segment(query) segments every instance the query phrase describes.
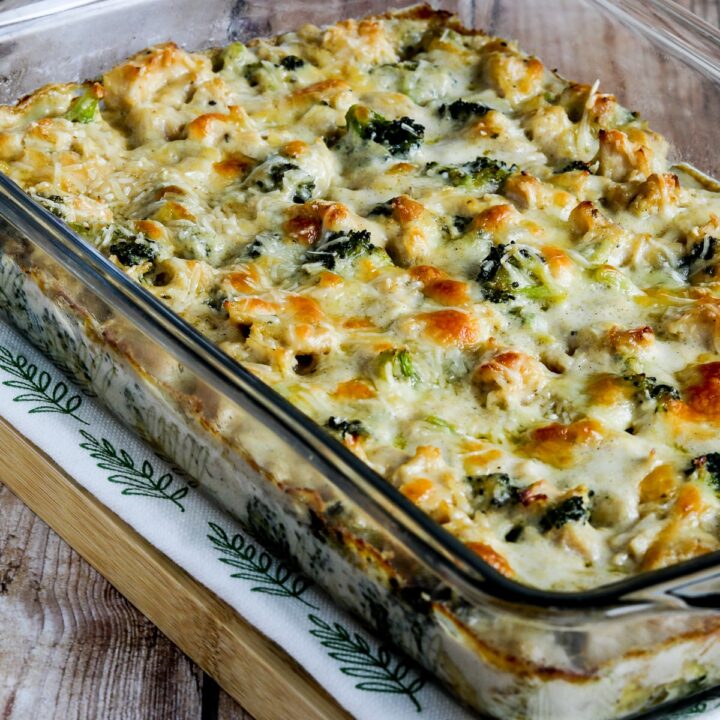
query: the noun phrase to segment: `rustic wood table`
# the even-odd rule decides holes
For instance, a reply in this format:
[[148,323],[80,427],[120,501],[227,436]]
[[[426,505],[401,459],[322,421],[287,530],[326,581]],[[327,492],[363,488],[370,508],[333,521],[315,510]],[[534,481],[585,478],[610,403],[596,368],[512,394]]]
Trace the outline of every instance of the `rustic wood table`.
[[[0,483],[0,682],[0,716],[4,720],[28,720],[31,715],[39,720],[191,719],[252,720],[251,716],[184,655],[102,577]],[[678,0],[682,4],[715,25],[720,24],[720,0]],[[22,0],[0,0],[0,8],[22,4]],[[288,707],[288,719],[294,716]]]

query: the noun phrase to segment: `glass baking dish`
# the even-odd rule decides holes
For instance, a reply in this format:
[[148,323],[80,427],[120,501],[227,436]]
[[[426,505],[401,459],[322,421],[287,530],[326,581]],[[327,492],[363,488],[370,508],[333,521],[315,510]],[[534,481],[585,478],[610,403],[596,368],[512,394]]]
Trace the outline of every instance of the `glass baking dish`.
[[[546,720],[629,718],[720,684],[720,553],[713,553],[672,567],[581,593],[544,592],[506,579],[431,520],[333,438],[200,335],[5,178],[0,175],[0,308],[24,333],[103,399],[114,412],[194,476],[200,487],[268,543],[291,558],[335,598],[425,666],[465,703],[492,717]],[[563,75],[589,83],[600,77],[603,87],[640,112],[672,142],[676,156],[711,174],[720,174],[720,157],[713,152],[717,112],[720,108],[720,34],[674,4],[655,0],[461,0],[437,5],[458,12],[465,23],[514,39]],[[382,1],[284,2],[281,13],[271,0],[180,2],[161,0],[42,0],[33,6],[0,12],[0,102],[11,102],[42,84],[91,77],[146,45],[171,39],[191,50],[284,31],[308,21],[320,24],[387,9]]]

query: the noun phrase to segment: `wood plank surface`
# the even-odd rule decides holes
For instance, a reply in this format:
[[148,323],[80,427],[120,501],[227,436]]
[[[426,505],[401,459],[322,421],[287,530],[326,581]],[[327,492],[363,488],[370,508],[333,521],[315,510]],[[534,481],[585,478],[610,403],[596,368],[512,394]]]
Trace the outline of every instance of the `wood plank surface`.
[[36,718],[143,718],[201,717],[202,672],[173,646],[161,633],[6,488],[0,486],[0,716],[5,720]]
[[[252,716],[222,690],[110,584],[6,488],[0,485],[0,719],[5,720],[84,720],[153,719],[252,720]],[[678,0],[681,4],[717,26],[720,22],[720,0]],[[277,696],[272,699],[276,707],[275,717],[305,720],[294,705],[281,702]],[[0,8],[19,5],[23,0],[0,0]],[[544,29],[541,22],[534,31],[540,38]],[[5,459],[9,458],[6,446],[0,443]],[[608,51],[603,45],[595,50]]]
[[[164,633],[252,713],[269,720],[286,720],[290,708],[294,717],[306,720],[347,720],[348,716],[323,689],[276,645],[268,640],[228,605],[171,561],[60,469],[5,421],[0,418],[0,445],[12,460],[0,464],[0,480],[47,523]],[[46,674],[71,672],[71,667],[46,668]],[[93,613],[93,604],[88,602],[88,612]],[[95,716],[78,713],[82,718]]]

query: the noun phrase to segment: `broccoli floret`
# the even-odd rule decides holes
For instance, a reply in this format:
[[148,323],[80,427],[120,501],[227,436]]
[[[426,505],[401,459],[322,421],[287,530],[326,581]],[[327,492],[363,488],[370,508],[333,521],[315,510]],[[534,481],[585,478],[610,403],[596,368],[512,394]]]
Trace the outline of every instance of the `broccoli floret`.
[[507,245],[503,244],[492,245],[488,254],[481,263],[477,278],[477,282],[484,283],[493,281],[502,267],[501,262],[504,256]]
[[686,470],[686,474],[693,476],[709,485],[720,498],[720,453],[710,453],[697,457],[692,460],[690,467]]
[[464,234],[468,229],[472,223],[473,219],[472,217],[460,216],[453,216],[453,225],[459,234]]
[[507,178],[518,169],[516,165],[508,165],[502,161],[484,156],[479,156],[475,160],[455,165],[442,165],[432,162],[427,164],[426,173],[433,175],[439,175],[455,186],[484,193],[495,193],[499,191]]
[[396,120],[389,120],[364,105],[352,105],[346,113],[346,120],[348,131],[363,140],[375,142],[380,144],[387,148],[392,155],[406,155],[421,145],[424,135],[425,127],[406,116]]
[[418,377],[414,370],[412,358],[409,352],[403,349],[395,353],[393,359],[393,363],[397,365],[402,376],[408,379],[416,380]]
[[282,184],[285,174],[291,170],[298,169],[298,166],[292,163],[279,163],[272,166],[269,173],[269,177],[272,183],[272,189],[278,189]]
[[632,293],[634,286],[624,273],[615,267],[607,265],[600,265],[591,269],[589,273],[593,280],[609,288],[622,291],[626,293]]
[[304,66],[305,62],[302,58],[294,55],[288,55],[280,60],[280,65],[287,70],[292,71]]
[[414,364],[410,352],[406,349],[382,351],[377,359],[377,365],[381,372],[389,365],[393,377],[399,380],[407,380],[413,383],[419,382],[420,378],[414,368]]
[[569,522],[585,522],[589,516],[589,510],[586,506],[584,498],[580,496],[572,496],[549,508],[540,520],[540,527],[543,532],[547,532],[552,529],[559,529]]
[[245,256],[250,258],[255,259],[261,256],[266,252],[268,245],[276,242],[281,239],[281,235],[278,233],[270,231],[262,231],[255,236],[251,243],[246,246],[244,252]]
[[533,248],[518,245],[512,242],[508,244],[500,244],[492,246],[488,254],[481,263],[476,280],[480,285],[484,297],[492,303],[502,303],[512,301],[519,295],[532,299],[544,301],[560,297],[561,293],[553,285],[551,277],[547,271],[545,257]]
[[250,258],[255,259],[261,256],[263,252],[264,248],[263,243],[256,237],[247,247],[246,251],[246,255]]
[[249,54],[244,44],[238,41],[231,43],[224,48],[220,54],[217,70],[234,67],[244,64],[244,60],[248,59]]
[[252,87],[258,87],[263,91],[274,91],[279,89],[284,85],[286,78],[280,66],[278,66],[266,61],[260,61],[247,64],[244,68],[243,74],[248,83]]
[[381,203],[373,207],[369,212],[369,216],[375,216],[390,217],[393,215],[394,211],[391,201],[386,201],[388,202]]
[[50,195],[46,196],[42,195],[38,195],[34,197],[44,208],[60,219],[64,219],[65,215],[63,210],[60,206],[64,205],[64,198],[59,195]]
[[303,203],[311,198],[315,190],[315,181],[302,171],[292,175],[292,182],[286,179],[286,175],[293,171],[300,171],[299,166],[291,162],[280,160],[276,157],[272,157],[254,169],[250,176],[245,180],[245,187],[254,188],[264,193],[280,190],[285,187],[294,187],[292,199],[296,203]]
[[638,389],[640,396],[643,400],[656,400],[659,409],[664,409],[670,400],[676,400],[680,399],[680,392],[673,386],[656,382],[657,378],[642,373],[625,376],[625,380],[629,381],[632,385]]
[[489,107],[480,103],[466,101],[459,99],[448,105],[443,104],[438,108],[438,112],[441,117],[445,117],[449,116],[451,119],[465,122],[472,117],[481,117],[488,113],[490,109]]
[[511,291],[515,289],[504,273],[502,263],[507,245],[501,243],[491,247],[489,252],[480,264],[480,269],[476,279],[481,285],[483,297],[493,303],[504,303],[515,299],[515,295]]
[[94,120],[99,104],[98,98],[91,91],[87,91],[82,95],[73,100],[68,110],[64,115],[65,119],[75,123],[87,124]]
[[227,299],[227,294],[219,287],[214,287],[208,294],[208,298],[205,303],[211,308],[217,312],[222,313],[227,317],[227,313],[224,308],[224,304]]
[[717,266],[707,266],[715,260],[719,244],[718,238],[707,236],[693,245],[688,253],[682,257],[679,263],[679,270],[686,272],[687,278],[699,272],[704,271],[711,276],[716,274]]
[[135,240],[123,240],[112,244],[109,248],[110,255],[115,255],[119,262],[126,267],[136,266],[145,262],[154,260],[157,256],[157,250],[153,245]]
[[314,180],[306,180],[298,184],[293,195],[293,202],[298,203],[304,203],[311,199],[316,186]]
[[508,531],[504,537],[505,542],[513,543],[517,542],[521,537],[523,533],[524,529],[524,525],[515,525]]
[[457,427],[453,424],[446,420],[438,416],[434,415],[429,415],[424,418],[425,422],[436,427],[442,428],[449,431],[454,433],[457,432]]
[[477,509],[486,510],[490,508],[499,508],[520,502],[520,488],[513,483],[508,475],[504,473],[492,473],[484,475],[472,476],[467,478],[474,495],[473,503]]
[[348,436],[355,438],[367,436],[369,433],[360,420],[347,420],[333,416],[331,416],[325,424],[327,428],[338,433],[342,439]]
[[575,160],[570,162],[562,168],[559,172],[564,173],[575,171],[584,171],[591,172],[590,168],[590,164],[579,160]]
[[307,252],[307,262],[319,262],[329,269],[334,269],[338,260],[343,259],[350,259],[372,252],[376,247],[371,243],[371,236],[369,230],[349,230],[351,231],[335,232],[329,233],[323,242]]
[[257,177],[254,182],[255,186],[263,192],[269,192],[280,189],[282,187],[285,175],[289,171],[299,169],[297,165],[287,162],[277,162],[269,165],[264,176]]

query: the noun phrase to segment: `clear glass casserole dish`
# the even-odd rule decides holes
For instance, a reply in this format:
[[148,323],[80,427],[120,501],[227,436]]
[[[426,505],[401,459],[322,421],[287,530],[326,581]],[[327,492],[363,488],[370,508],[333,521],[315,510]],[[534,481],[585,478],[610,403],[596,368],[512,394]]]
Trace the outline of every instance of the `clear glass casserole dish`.
[[[202,488],[264,540],[289,556],[338,600],[428,668],[465,703],[496,718],[627,718],[720,683],[719,554],[713,553],[682,564],[579,594],[529,589],[502,576],[425,515],[341,445],[191,328],[11,183],[0,176],[0,306],[17,326],[101,397],[122,418],[194,476]],[[670,3],[615,0],[482,2],[441,2],[439,6],[458,12],[465,23],[514,39],[565,75],[591,83],[596,77],[673,142],[676,155],[711,174],[720,173],[720,160],[713,155],[714,111],[720,103],[720,41],[718,33]],[[171,39],[193,49],[289,30],[308,20],[318,24],[386,9],[381,2],[287,3],[281,13],[268,1],[206,3],[102,0],[88,3],[41,3],[0,14],[0,102],[10,102],[44,83],[90,77],[149,44]]]

